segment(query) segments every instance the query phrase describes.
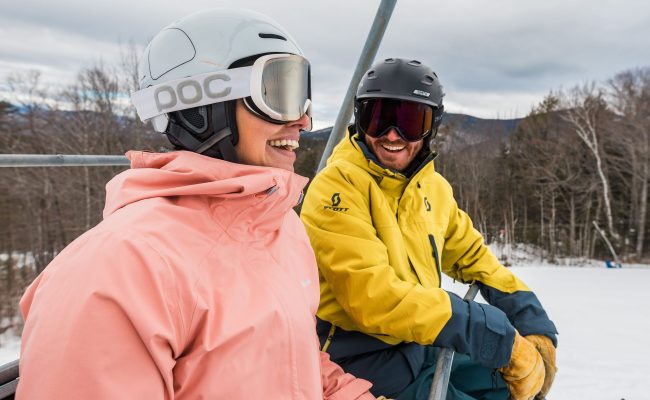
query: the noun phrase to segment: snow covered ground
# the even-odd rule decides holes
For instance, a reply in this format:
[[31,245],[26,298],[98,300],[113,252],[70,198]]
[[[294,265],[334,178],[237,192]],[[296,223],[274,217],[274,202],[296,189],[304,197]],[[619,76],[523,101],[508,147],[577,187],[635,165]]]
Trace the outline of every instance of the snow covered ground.
[[[639,266],[635,268],[609,269],[602,267],[578,267],[526,266],[511,268],[537,295],[558,328],[558,371],[554,385],[548,396],[549,400],[649,400],[650,392],[646,386],[650,375],[650,345],[647,340],[650,329],[650,296],[646,295],[650,280],[650,268]],[[444,286],[461,296],[467,291],[465,286],[447,281]]]
[[[535,291],[559,329],[558,372],[555,383],[549,395],[549,400],[575,400],[579,399],[600,400],[650,400],[650,392],[646,386],[650,372],[650,345],[647,340],[650,330],[650,298],[647,294],[647,287],[650,282],[650,266],[626,266],[621,269],[605,269],[602,263],[590,262],[587,267],[560,267],[520,261],[511,269]],[[19,340],[5,335],[0,336],[0,365],[16,358],[19,352]],[[443,286],[461,295],[465,295],[466,287],[447,280]]]
[[20,349],[20,339],[12,333],[6,332],[0,335],[0,365],[7,363],[14,360],[18,357]]

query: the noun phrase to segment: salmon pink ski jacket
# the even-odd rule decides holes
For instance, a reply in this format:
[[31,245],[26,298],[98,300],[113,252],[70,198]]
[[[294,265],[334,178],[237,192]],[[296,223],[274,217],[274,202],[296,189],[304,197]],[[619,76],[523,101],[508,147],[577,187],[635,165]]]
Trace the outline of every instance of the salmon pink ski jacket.
[[307,179],[285,170],[230,163],[189,152],[181,151],[166,153],[128,152],[132,167],[109,181],[103,221],[67,246],[28,288],[20,304],[26,321],[22,341],[17,399],[134,399],[375,399],[368,391],[370,383],[345,373],[318,349],[314,317],[320,300],[316,261],[302,225],[294,210]]

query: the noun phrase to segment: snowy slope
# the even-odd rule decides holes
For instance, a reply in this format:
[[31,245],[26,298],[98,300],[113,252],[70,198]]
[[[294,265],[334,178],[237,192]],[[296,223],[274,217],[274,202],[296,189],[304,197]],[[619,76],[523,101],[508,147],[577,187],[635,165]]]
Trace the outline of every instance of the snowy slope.
[[[650,282],[650,268],[609,269],[601,268],[545,267],[512,267],[512,271],[534,290],[558,329],[558,372],[554,386],[548,396],[548,400],[650,400],[650,391],[646,385],[650,376],[650,345],[647,340],[650,328],[650,297],[645,293]],[[447,281],[443,286],[463,296],[467,287]]]
[[[650,296],[646,296],[646,288],[650,281],[650,268],[645,267],[616,269],[539,266],[512,267],[513,272],[535,291],[559,330],[558,365],[559,369],[555,384],[549,396],[549,400],[650,400],[650,391],[646,386],[650,371],[650,345],[647,339],[650,328]],[[19,342],[3,335],[0,339],[0,365],[18,357]],[[447,280],[443,286],[461,295],[466,291],[466,287]]]

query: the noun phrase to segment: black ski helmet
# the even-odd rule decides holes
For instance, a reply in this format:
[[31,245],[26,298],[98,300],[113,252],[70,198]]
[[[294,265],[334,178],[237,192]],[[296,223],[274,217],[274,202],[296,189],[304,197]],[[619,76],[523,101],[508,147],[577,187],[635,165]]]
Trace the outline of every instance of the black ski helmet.
[[[436,73],[429,67],[416,60],[397,58],[388,58],[373,65],[364,75],[357,89],[354,111],[356,124],[358,120],[359,101],[369,98],[388,98],[412,101],[429,105],[434,108],[432,131],[435,135],[441,122],[444,109],[443,102],[444,93]],[[362,135],[357,126],[356,132]]]

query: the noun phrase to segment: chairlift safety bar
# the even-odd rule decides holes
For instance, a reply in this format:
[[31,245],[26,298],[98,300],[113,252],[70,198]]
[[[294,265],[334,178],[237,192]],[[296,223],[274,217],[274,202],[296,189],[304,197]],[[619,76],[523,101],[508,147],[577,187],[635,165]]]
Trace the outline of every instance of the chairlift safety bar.
[[129,166],[130,162],[125,156],[119,155],[63,155],[59,154],[55,155],[14,154],[0,154],[0,167],[47,167],[70,166]]

